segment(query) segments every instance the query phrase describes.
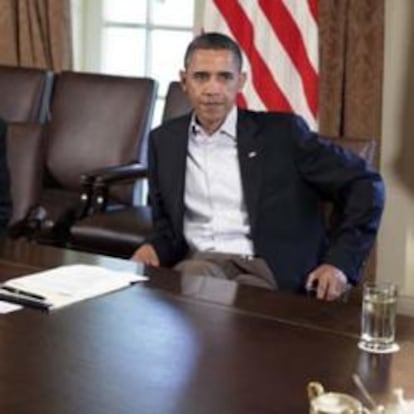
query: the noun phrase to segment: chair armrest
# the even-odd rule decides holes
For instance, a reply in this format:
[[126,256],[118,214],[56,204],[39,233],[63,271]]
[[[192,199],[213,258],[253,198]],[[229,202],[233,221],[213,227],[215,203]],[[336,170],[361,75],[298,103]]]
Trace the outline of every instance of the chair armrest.
[[132,163],[128,164],[103,168],[87,172],[81,178],[81,187],[86,189],[92,187],[93,187],[89,209],[87,215],[91,215],[97,212],[105,211],[108,201],[108,195],[111,186],[131,183],[137,180],[147,178],[147,168],[139,163]]
[[139,163],[131,163],[129,164],[107,167],[86,172],[81,177],[81,185],[86,184],[92,184],[95,186],[100,186],[126,183],[142,179],[147,177],[147,168]]

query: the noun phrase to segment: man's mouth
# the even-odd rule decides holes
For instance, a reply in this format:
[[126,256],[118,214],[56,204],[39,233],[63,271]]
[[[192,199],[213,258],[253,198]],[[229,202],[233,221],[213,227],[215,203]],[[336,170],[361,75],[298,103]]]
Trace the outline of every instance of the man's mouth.
[[202,106],[211,107],[221,106],[223,104],[220,102],[204,102],[203,101]]

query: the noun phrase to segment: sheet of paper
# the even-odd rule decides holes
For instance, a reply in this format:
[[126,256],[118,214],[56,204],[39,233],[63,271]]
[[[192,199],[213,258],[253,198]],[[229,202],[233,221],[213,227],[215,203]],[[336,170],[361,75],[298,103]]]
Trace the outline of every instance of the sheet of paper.
[[128,286],[129,284],[149,280],[146,276],[138,275],[131,273],[110,270],[99,266],[76,264],[77,265],[62,266],[53,269],[16,278],[6,281],[4,285],[39,295],[44,297],[52,304],[52,308],[64,306],[77,301],[92,297]]
[[20,305],[10,303],[0,300],[0,314],[4,314],[16,311],[22,309],[22,306]]

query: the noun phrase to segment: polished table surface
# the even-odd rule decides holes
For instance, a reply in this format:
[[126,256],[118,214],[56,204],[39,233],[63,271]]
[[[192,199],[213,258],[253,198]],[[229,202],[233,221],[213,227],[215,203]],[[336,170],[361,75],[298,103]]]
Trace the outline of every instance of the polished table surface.
[[[354,304],[328,303],[309,298],[274,292],[209,278],[182,278],[169,270],[145,269],[150,281],[48,313],[32,309],[28,309],[0,316],[0,413],[41,413],[46,414],[99,413],[190,414],[207,413],[278,413],[291,414],[308,412],[306,386],[310,380],[319,380],[327,389],[349,393],[362,399],[351,378],[354,372],[359,374],[376,399],[384,402],[395,387],[403,387],[408,398],[414,398],[414,318],[398,316],[397,338],[402,350],[392,355],[370,355],[357,349],[360,307]],[[144,269],[132,262],[20,242],[2,241],[0,245],[0,280],[64,264],[79,263],[98,264],[109,268],[143,273]]]

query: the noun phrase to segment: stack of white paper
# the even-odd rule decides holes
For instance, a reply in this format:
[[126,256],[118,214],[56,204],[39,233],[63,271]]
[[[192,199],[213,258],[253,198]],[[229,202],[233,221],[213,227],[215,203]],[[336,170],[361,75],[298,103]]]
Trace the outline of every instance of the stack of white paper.
[[138,275],[131,273],[109,270],[105,268],[97,266],[80,264],[63,266],[49,270],[20,277],[11,279],[3,283],[2,288],[6,289],[22,296],[37,297],[44,300],[48,305],[48,309],[56,309],[73,303],[79,301],[106,293],[125,287],[133,283],[148,280],[146,276]]

